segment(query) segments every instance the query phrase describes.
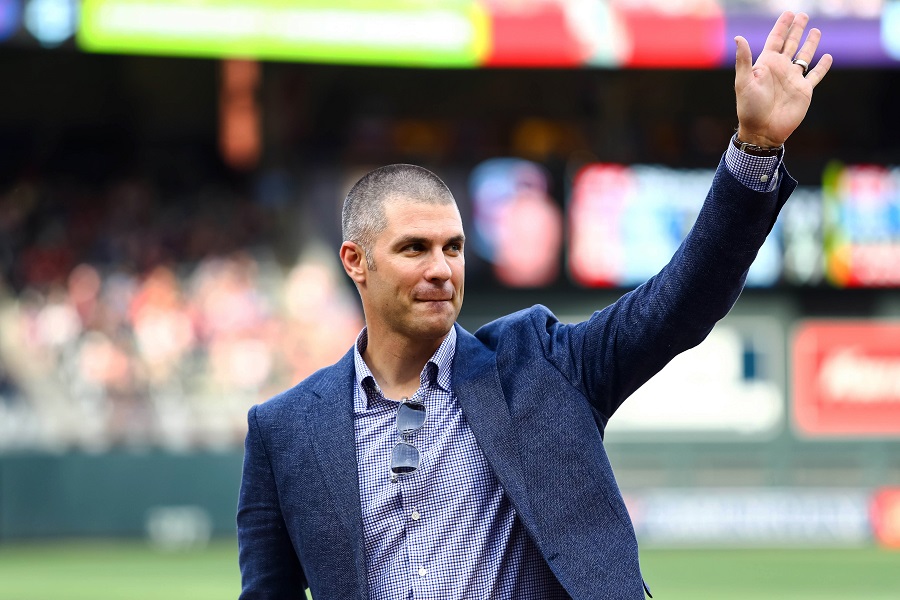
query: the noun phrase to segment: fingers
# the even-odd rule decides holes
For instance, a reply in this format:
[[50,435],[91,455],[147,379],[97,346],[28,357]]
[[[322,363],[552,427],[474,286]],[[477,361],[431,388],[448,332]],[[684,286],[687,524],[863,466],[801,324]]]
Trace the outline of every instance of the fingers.
[[809,19],[808,15],[804,13],[798,13],[791,24],[783,47],[782,52],[789,57],[793,57],[799,46],[805,28],[808,23]]
[[795,58],[804,60],[810,65],[821,38],[821,31],[816,28],[810,29],[810,31],[805,42]]
[[736,36],[735,41],[737,46],[736,51],[736,59],[735,74],[736,80],[746,79],[750,76],[752,68],[752,54],[747,40],[741,36]]
[[764,49],[784,54],[792,58],[800,44],[804,30],[808,24],[809,16],[804,13],[799,13],[795,14],[789,11],[785,11],[780,16],[766,40]]
[[[821,30],[814,28],[810,30],[806,40],[800,49],[795,58],[800,59],[811,65],[812,61],[821,39]],[[820,59],[817,65],[808,71],[806,78],[815,87],[823,78],[830,68],[833,62],[833,57],[829,54],[825,54]]]
[[768,50],[776,52],[781,52],[784,46],[785,40],[787,36],[794,19],[794,12],[786,11],[781,14],[767,38],[764,46],[764,50]]
[[824,77],[832,65],[833,59],[830,54],[825,54],[820,59],[816,66],[807,73],[806,80],[810,82],[814,88]]

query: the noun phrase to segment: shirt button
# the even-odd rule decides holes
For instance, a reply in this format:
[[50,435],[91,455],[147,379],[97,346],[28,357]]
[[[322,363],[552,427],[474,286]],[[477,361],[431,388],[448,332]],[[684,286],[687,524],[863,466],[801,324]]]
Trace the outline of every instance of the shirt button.
[[764,174],[760,177],[760,181],[764,183],[768,181],[769,177],[768,175]]
[[417,521],[419,520],[421,516],[419,512],[418,511],[414,509],[410,515],[412,520]]
[[420,567],[418,571],[418,574],[423,577],[427,575],[427,569],[424,567]]

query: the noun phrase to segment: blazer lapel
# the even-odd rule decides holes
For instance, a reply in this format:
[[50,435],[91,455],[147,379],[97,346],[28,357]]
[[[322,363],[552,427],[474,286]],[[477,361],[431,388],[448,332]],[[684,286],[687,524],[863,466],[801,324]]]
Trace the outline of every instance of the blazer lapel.
[[493,470],[527,528],[532,532],[534,523],[518,452],[517,433],[506,401],[500,383],[495,354],[489,350],[476,338],[457,324],[457,348],[455,353],[452,382],[467,422]]
[[[317,406],[309,414],[310,435],[321,475],[339,518],[347,530],[356,569],[357,589],[361,591],[360,599],[367,596],[366,562],[364,549],[353,409],[353,387],[356,383],[352,349],[316,387],[315,392]],[[533,533],[535,523],[529,502],[518,452],[517,435],[511,415],[501,387],[494,354],[472,335],[456,324],[458,336],[453,368],[452,383],[467,421],[482,451],[527,529]]]
[[335,365],[333,376],[325,378],[315,391],[317,406],[311,411],[309,421],[316,458],[319,464],[319,471],[331,496],[336,513],[348,532],[348,539],[354,555],[358,589],[362,591],[360,598],[367,598],[366,560],[364,551],[361,507],[353,414],[353,387],[356,383],[352,349]]

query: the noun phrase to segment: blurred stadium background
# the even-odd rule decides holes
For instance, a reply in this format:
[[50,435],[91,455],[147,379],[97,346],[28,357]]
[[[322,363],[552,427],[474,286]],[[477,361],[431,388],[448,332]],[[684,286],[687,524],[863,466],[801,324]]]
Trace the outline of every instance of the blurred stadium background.
[[247,409],[343,354],[362,325],[359,304],[337,261],[340,203],[350,184],[368,168],[392,162],[421,163],[442,175],[458,197],[469,237],[467,302],[460,322],[472,329],[496,316],[540,302],[567,319],[582,318],[656,272],[690,225],[735,122],[732,91],[733,35],[745,35],[757,53],[775,16],[783,9],[808,11],[836,62],[804,123],[788,144],[787,165],[800,184],[755,264],[740,302],[703,345],[683,355],[634,396],[608,427],[608,447],[644,550],[645,577],[661,598],[900,598],[900,115],[900,0],[418,0],[0,0],[0,598],[234,598],[238,592],[234,517]]

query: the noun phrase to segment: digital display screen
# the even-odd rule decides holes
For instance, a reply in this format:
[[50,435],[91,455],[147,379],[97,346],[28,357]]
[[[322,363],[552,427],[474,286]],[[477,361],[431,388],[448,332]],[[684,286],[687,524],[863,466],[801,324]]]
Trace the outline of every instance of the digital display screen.
[[825,205],[824,244],[828,281],[838,287],[900,287],[900,168],[872,165],[850,166],[834,164],[827,169],[823,188]]
[[[656,274],[673,256],[697,218],[713,178],[714,170],[685,170],[652,165],[589,164],[576,173],[564,203],[564,212],[548,194],[548,174],[540,164],[520,159],[491,159],[474,168],[469,178],[474,252],[493,266],[495,278],[507,287],[542,287],[559,282],[557,264],[568,265],[563,277],[576,285],[589,288],[634,288]],[[900,168],[881,166],[846,166],[833,164],[825,170],[823,186],[797,186],[784,208],[747,274],[746,286],[762,288],[781,286],[900,287]]]
[[[713,179],[714,170],[680,170],[663,167],[643,165],[592,164],[583,168],[575,177],[568,205],[568,262],[570,275],[574,282],[585,287],[625,288],[639,285],[654,275],[669,261],[694,223]],[[785,219],[779,219],[748,273],[747,286],[763,287],[777,285],[785,274],[784,230],[790,231],[795,245],[811,232],[796,224],[785,225],[784,220],[794,220],[790,212]],[[811,277],[809,265],[796,265],[805,259],[799,251],[795,251],[792,267],[799,277]],[[806,217],[797,211],[797,217]]]
[[[80,11],[77,45],[88,52],[255,59],[369,65],[472,68],[481,67],[544,67],[575,68],[593,65],[616,68],[716,68],[733,66],[734,35],[744,35],[755,49],[761,48],[778,12],[764,6],[734,7],[725,2],[680,3],[541,0],[298,0],[82,0]],[[894,2],[836,17],[812,13],[815,25],[827,32],[828,50],[846,66],[900,66],[900,11]],[[51,18],[68,2],[76,13],[75,0],[33,0],[28,6],[47,6]],[[51,27],[59,18],[45,20]]]
[[472,246],[477,254],[492,266],[495,278],[508,287],[541,287],[553,283],[558,277],[563,234],[563,219],[561,210],[548,194],[548,175],[541,165],[527,160],[512,158],[498,158],[483,162],[474,169],[470,178],[470,197],[472,204],[473,235]]

